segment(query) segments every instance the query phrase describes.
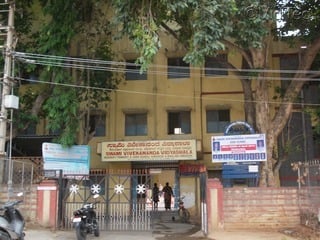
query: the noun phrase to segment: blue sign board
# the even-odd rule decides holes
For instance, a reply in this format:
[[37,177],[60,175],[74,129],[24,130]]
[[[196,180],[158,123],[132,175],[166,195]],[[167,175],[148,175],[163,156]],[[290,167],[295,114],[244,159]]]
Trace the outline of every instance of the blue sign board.
[[75,145],[69,148],[62,147],[62,145],[53,143],[42,143],[42,153],[44,161],[44,170],[63,170],[63,174],[89,174],[90,166],[90,147],[86,145]]

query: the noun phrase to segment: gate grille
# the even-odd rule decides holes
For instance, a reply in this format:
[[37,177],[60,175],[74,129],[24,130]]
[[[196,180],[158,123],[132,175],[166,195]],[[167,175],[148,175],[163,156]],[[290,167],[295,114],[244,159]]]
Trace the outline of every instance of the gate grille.
[[131,205],[127,204],[116,203],[114,204],[110,204],[110,214],[107,220],[106,225],[108,230],[151,230],[151,216],[150,211],[146,210],[143,204],[136,203]]
[[[126,230],[147,231],[151,230],[151,211],[145,209],[144,204],[132,203],[134,204],[116,203],[111,203],[109,206],[109,213],[106,212],[107,207],[106,203],[96,203],[96,211],[100,230],[118,231],[119,230],[123,231]],[[64,229],[72,229],[72,217],[73,211],[79,208],[84,204],[81,203],[65,203],[65,218],[64,220],[65,224]]]
[[96,204],[96,212],[101,230],[115,230],[146,231],[151,230],[151,226],[152,218],[151,209],[147,207],[147,203],[145,200],[146,192],[150,185],[150,175],[145,171],[141,173],[122,174],[87,175],[83,176],[67,176],[64,182],[63,187],[62,214],[62,222],[61,227],[65,229],[71,229],[73,212],[81,207],[84,203],[96,201],[92,198],[93,194],[99,193],[99,197]]

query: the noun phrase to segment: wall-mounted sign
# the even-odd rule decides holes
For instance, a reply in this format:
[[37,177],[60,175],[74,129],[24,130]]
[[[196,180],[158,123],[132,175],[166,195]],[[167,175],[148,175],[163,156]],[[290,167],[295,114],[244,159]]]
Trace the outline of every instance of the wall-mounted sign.
[[89,174],[90,166],[90,147],[86,145],[77,145],[67,148],[62,147],[62,145],[53,143],[42,143],[42,153],[44,161],[44,170],[58,170],[62,169],[64,174]]
[[259,161],[267,161],[265,134],[249,134],[247,135],[241,135],[219,136],[214,136],[211,138],[212,154],[212,162],[246,162],[250,161],[254,162]]
[[226,128],[224,134],[227,135],[235,135],[250,134],[254,134],[255,132],[253,128],[249,123],[242,121],[237,121],[230,123]]
[[102,161],[139,161],[162,160],[196,160],[196,140],[155,140],[151,141],[124,141],[102,142],[102,149],[101,153],[102,157]]
[[179,168],[180,175],[198,175],[198,174],[206,172],[206,168],[205,165],[201,164],[181,164],[180,163]]

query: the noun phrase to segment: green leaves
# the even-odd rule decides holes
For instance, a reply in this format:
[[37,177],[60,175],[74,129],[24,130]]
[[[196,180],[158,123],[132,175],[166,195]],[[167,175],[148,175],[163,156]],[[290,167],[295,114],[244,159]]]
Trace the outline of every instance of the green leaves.
[[58,142],[65,146],[70,146],[76,143],[77,135],[79,128],[79,121],[78,114],[79,104],[76,100],[77,98],[75,89],[71,89],[64,87],[56,87],[52,95],[46,102],[44,108],[47,117],[49,121],[48,130],[51,132],[60,132],[61,134],[58,139],[60,139]]
[[136,49],[140,49],[141,53],[141,57],[138,58],[137,61],[138,64],[141,64],[141,71],[145,71],[146,70],[148,65],[152,62],[153,58],[158,51],[161,46],[159,37],[157,33],[158,28],[155,23],[151,18],[150,20],[145,23],[148,26],[138,24],[136,28],[133,29],[132,36],[131,40],[132,39],[134,46]]
[[232,29],[231,24],[229,17],[233,14],[234,8],[233,1],[224,1],[223,3],[219,3],[219,1],[201,1],[193,3],[193,9],[190,9],[193,13],[191,28],[194,34],[191,36],[190,43],[189,52],[186,54],[185,59],[186,61],[195,65],[202,65],[206,56],[210,56],[215,55],[218,51],[226,49],[225,48],[222,42],[223,38],[230,33]]
[[232,19],[233,26],[233,30],[231,36],[239,46],[245,49],[254,48],[262,48],[264,41],[265,37],[270,33],[272,24],[275,24],[275,9],[272,3],[274,1],[246,0],[236,0],[237,10],[235,14]]
[[279,30],[282,36],[286,36],[290,35],[293,36],[298,37],[304,41],[310,42],[319,35],[320,27],[319,23],[320,21],[320,5],[318,0],[306,0],[302,1],[296,0],[289,0],[291,1],[286,1],[279,3],[278,10],[281,15],[281,19],[283,22],[282,26]]
[[139,61],[142,65],[143,71],[152,61],[154,56],[158,51],[161,45],[158,33],[163,25],[166,25],[166,29],[187,48],[187,52],[185,56],[184,60],[194,65],[202,65],[206,56],[214,56],[220,51],[225,49],[223,42],[224,39],[234,39],[239,46],[246,49],[251,48],[261,48],[265,37],[270,33],[270,22],[274,21],[274,6],[271,5],[274,1],[246,0],[182,0],[174,1],[170,0],[152,1],[142,1],[128,0],[126,1],[114,0],[113,5],[116,11],[115,18],[115,23],[122,26],[121,33],[129,36],[140,55]]
[[[69,52],[77,52],[78,45],[81,46],[81,54],[86,54],[80,58],[107,60],[111,60],[112,56],[110,34],[111,30],[106,11],[108,6],[104,1],[96,0],[74,0],[70,1],[58,0],[54,1],[48,0],[40,0],[37,6],[37,14],[44,19],[37,27],[33,28],[33,34],[27,37],[26,45],[18,44],[25,47],[20,50],[51,57],[39,59],[36,66],[31,64],[21,67],[23,77],[33,74],[40,83],[40,87],[43,91],[39,90],[35,95],[29,95],[28,99],[26,98],[23,105],[23,109],[20,109],[22,126],[27,121],[34,120],[26,117],[34,110],[36,103],[40,105],[34,113],[39,115],[33,117],[37,120],[42,117],[46,118],[46,125],[50,133],[59,133],[59,137],[56,140],[64,146],[70,146],[76,143],[78,138],[80,122],[83,120],[83,112],[89,109],[98,107],[99,103],[108,101],[110,92],[117,86],[118,80],[113,77],[112,73],[105,70],[97,71],[95,69],[107,69],[106,64],[103,67],[97,66],[89,61],[80,63],[68,61]],[[71,64],[77,65],[77,69],[70,69]],[[40,95],[41,101],[37,101]],[[83,68],[78,67],[83,64]],[[45,90],[48,94],[43,94]],[[81,56],[72,56],[75,58]]]
[[[113,0],[113,6],[115,10],[115,15],[113,20],[115,25],[121,26],[121,34],[128,35],[132,42],[134,47],[141,55],[141,57],[137,59],[137,63],[141,65],[141,71],[145,71],[148,65],[152,62],[153,58],[160,48],[161,46],[159,37],[157,33],[160,27],[159,23],[156,22],[156,18],[152,9],[160,7],[161,3],[152,1],[137,1],[129,0],[125,1],[117,0]],[[160,16],[164,16],[162,12],[156,15]]]

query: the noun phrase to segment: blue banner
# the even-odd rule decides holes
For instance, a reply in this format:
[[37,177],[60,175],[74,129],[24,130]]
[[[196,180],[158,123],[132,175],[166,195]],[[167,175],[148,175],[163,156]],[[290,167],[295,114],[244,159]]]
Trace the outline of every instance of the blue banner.
[[44,161],[44,170],[58,170],[62,169],[64,174],[89,174],[90,166],[90,147],[86,145],[75,145],[69,148],[62,147],[62,145],[53,143],[42,143],[42,153]]

